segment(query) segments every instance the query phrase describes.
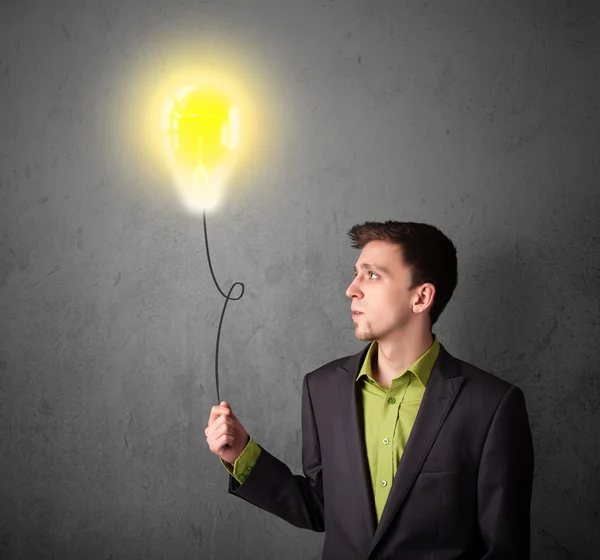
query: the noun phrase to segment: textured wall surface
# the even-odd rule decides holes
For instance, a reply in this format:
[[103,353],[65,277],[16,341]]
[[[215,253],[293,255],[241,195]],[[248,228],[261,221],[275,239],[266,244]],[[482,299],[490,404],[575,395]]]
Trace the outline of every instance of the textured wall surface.
[[[282,110],[281,126],[272,126],[277,153],[259,174],[237,173],[237,192],[207,221],[215,272],[224,287],[244,281],[247,294],[226,308],[220,357],[222,394],[259,443],[300,473],[300,390],[303,374],[332,359],[358,350],[345,292],[357,254],[345,234],[355,222],[394,219],[435,223],[454,240],[459,252],[459,285],[435,332],[452,353],[519,385],[525,391],[535,443],[536,461],[532,514],[532,557],[545,560],[600,559],[600,377],[597,342],[600,337],[600,155],[600,7],[596,1],[522,1],[290,0],[221,1],[1,0],[0,13],[0,557],[4,559],[59,558],[72,559],[319,559],[323,536],[299,530],[227,494],[225,471],[206,446],[204,428],[216,398],[213,377],[216,332],[223,301],[213,285],[205,253],[201,218],[186,213],[165,187],[169,179],[163,168],[134,157],[133,134],[123,135],[114,118],[125,107],[125,84],[142,66],[168,72],[170,45],[190,45],[207,36],[214,51],[229,49],[261,62],[261,72]],[[140,101],[152,83],[140,84]]]

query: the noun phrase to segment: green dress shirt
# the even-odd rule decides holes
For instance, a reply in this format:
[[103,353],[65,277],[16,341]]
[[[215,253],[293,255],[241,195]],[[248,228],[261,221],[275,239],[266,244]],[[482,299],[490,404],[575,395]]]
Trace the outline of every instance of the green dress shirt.
[[[435,334],[433,344],[412,366],[393,379],[389,390],[373,379],[371,368],[373,354],[377,351],[377,341],[372,342],[355,382],[360,386],[363,401],[365,444],[377,517],[379,521],[390,491],[392,483],[419,409],[431,372],[441,349]],[[249,435],[249,442],[233,465],[221,460],[226,469],[242,485],[256,463],[261,451],[257,443]]]

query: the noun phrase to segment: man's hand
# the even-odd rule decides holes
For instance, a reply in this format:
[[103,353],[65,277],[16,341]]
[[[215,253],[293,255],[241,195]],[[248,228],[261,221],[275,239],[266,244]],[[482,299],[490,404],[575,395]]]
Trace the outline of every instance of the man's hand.
[[233,465],[235,461],[244,449],[248,441],[248,435],[243,426],[234,414],[227,402],[223,401],[218,405],[212,407],[207,427],[205,433],[210,450],[224,461]]

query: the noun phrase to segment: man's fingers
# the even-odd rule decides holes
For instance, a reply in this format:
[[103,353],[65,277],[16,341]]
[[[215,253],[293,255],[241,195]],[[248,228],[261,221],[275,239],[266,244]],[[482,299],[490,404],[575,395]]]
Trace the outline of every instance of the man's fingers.
[[235,425],[234,421],[230,418],[221,416],[205,429],[205,435],[209,436],[213,434],[220,434],[227,430],[228,426],[234,434],[235,430]]
[[221,425],[228,425],[232,427],[235,427],[235,420],[230,416],[225,416],[225,415],[220,417],[212,424],[216,427],[220,426]]
[[233,435],[227,433],[221,435],[214,439],[209,439],[209,447],[213,453],[220,453],[226,450],[230,446],[234,443],[235,439]]
[[218,405],[212,407],[208,423],[210,425],[221,416],[232,416],[233,414],[231,408]]
[[241,429],[241,434],[244,431],[227,401],[222,401],[217,405],[212,407],[211,410],[208,425],[205,429],[205,434],[208,445],[211,451],[217,455],[223,455],[235,443],[237,431]]
[[223,450],[227,447],[233,444],[234,440],[234,436],[227,434],[223,434],[217,441],[220,445],[220,449]]

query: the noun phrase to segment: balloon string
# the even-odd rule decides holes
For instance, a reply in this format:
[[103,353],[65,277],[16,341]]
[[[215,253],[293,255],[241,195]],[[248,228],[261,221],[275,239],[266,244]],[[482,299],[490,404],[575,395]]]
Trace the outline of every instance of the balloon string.
[[[242,298],[245,288],[243,283],[239,282],[235,282],[230,288],[227,294],[222,291],[217,281],[214,273],[210,256],[206,222],[206,213],[204,210],[203,215],[203,219],[205,242],[208,261],[211,275],[217,289],[225,299],[219,323],[217,335],[215,359],[215,381],[217,398],[217,402],[221,403],[219,388],[219,375],[218,364],[220,340],[221,330],[224,316],[227,305],[230,300],[236,301]],[[241,291],[240,295],[236,297],[232,297],[231,294],[237,285],[241,286]]]

